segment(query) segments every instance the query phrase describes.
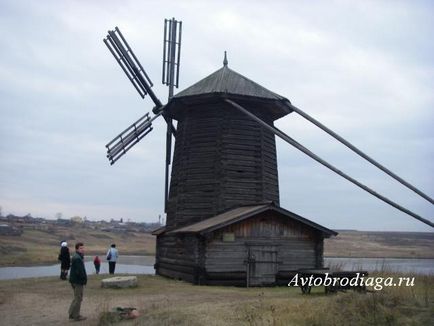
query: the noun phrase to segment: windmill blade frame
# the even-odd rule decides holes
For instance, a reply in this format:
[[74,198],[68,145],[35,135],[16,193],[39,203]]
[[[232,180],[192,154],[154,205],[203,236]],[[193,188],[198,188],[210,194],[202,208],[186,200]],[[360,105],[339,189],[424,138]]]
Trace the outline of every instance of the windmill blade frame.
[[153,101],[157,109],[161,109],[162,104],[151,88],[153,84],[127,42],[117,26],[114,31],[108,31],[108,34],[104,40],[104,42],[112,54],[140,95],[143,99],[148,93]]
[[[109,32],[103,41],[128,78],[142,98],[149,94],[155,105],[153,111],[156,112],[154,117],[150,118],[148,113],[141,117],[135,122],[128,127],[106,145],[107,151],[107,157],[112,165],[144,137],[153,130],[152,123],[158,117],[163,114],[163,105],[152,90],[153,83],[137,58],[118,27],[115,27],[115,29]],[[172,123],[169,127],[173,128]]]
[[161,115],[161,113],[154,116],[155,117],[150,118],[148,112],[146,114],[133,123],[117,136],[113,139],[106,145],[107,151],[107,157],[112,165],[130,149],[138,142],[150,132],[153,131],[152,122]]

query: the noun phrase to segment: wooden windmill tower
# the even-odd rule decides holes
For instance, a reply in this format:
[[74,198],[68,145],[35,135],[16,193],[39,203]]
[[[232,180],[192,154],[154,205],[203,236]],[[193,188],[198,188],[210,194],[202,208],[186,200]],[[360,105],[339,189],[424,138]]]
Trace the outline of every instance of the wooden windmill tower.
[[[108,34],[106,43],[142,97],[149,93],[155,104],[153,119],[145,115],[107,145],[109,159],[113,163],[137,142],[152,130],[151,122],[161,114],[167,122],[166,197],[167,218],[166,225],[152,233],[157,236],[156,274],[182,279],[198,284],[222,284],[261,285],[285,283],[289,274],[301,268],[323,268],[323,240],[337,233],[301,216],[280,207],[275,135],[279,137],[348,180],[384,201],[427,224],[432,223],[380,195],[321,159],[274,126],[274,121],[292,112],[296,112],[315,123],[319,123],[294,106],[285,98],[267,89],[229,68],[226,54],[221,68],[178,94],[173,95],[173,86],[177,85],[177,78],[169,77],[167,84],[172,85],[168,103],[164,107],[152,92],[149,79],[118,29]],[[174,76],[173,69],[179,68],[179,52],[180,38],[175,29],[165,37],[169,55],[164,60],[163,76]],[[172,134],[175,138],[173,164],[169,190],[167,186]],[[338,136],[321,124],[321,127],[334,136]],[[173,18],[169,30],[178,23]],[[178,121],[175,129],[172,120]],[[177,55],[172,52],[177,47]]]
[[272,125],[274,121],[290,112],[281,102],[286,100],[230,69],[225,56],[223,67],[204,79],[174,96],[166,108],[170,117],[178,121],[178,125],[167,214],[167,228],[175,228],[203,220],[234,207],[264,202],[273,202],[279,206],[279,193],[275,138],[273,133],[265,129],[223,101],[221,97],[237,99],[267,123]]

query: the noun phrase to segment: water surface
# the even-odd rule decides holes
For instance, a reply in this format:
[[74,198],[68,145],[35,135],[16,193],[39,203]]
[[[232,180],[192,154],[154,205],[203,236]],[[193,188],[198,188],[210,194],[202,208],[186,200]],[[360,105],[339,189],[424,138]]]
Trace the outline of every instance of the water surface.
[[347,258],[325,257],[324,262],[325,267],[329,267],[333,270],[333,267],[339,267],[343,270],[351,271],[356,270],[376,271],[395,272],[424,274],[425,275],[434,274],[434,259],[411,259],[389,258]]
[[[343,258],[325,257],[325,267],[339,267],[344,270],[388,271],[408,273],[410,275],[415,273],[420,274],[434,274],[434,259],[405,259],[383,258]],[[55,265],[24,267],[0,267],[0,280],[50,276],[56,276],[60,275],[60,264],[53,264]],[[116,273],[129,274],[155,274],[154,266],[155,256],[121,256],[116,265]],[[95,270],[92,261],[93,257],[85,257],[85,265],[88,275],[95,274]],[[100,274],[108,274],[108,263],[104,260],[101,265]]]
[[[25,278],[49,276],[60,276],[60,264],[58,264],[43,266],[19,267],[0,267],[0,280],[9,279]],[[154,274],[155,271],[153,266],[155,260],[154,256],[121,256],[116,265],[115,273],[124,274]],[[95,269],[93,263],[93,257],[85,257],[85,267],[88,274],[95,274]],[[106,261],[102,261],[100,270],[100,274],[108,274],[108,264]]]

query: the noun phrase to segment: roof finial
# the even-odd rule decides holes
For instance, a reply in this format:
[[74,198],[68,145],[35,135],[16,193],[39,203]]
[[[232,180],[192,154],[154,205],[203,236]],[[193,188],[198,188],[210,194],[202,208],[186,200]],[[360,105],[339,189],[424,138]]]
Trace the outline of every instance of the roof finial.
[[228,65],[227,54],[226,50],[225,52],[224,50],[224,56],[223,65],[226,66]]

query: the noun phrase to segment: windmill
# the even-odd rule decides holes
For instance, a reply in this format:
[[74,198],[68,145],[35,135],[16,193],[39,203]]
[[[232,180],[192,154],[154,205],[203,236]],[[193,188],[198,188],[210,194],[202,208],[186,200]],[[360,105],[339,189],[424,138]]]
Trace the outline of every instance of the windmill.
[[[164,106],[152,90],[153,83],[140,63],[121,32],[117,26],[115,29],[108,32],[104,42],[141,97],[150,96],[155,105],[153,109],[154,116],[152,117],[147,113],[141,117],[118,135],[106,145],[107,151],[107,157],[112,165],[131,149],[131,148],[153,130],[152,122],[162,115],[167,124],[166,141],[165,189],[165,208],[167,203],[168,193],[169,171],[171,160],[172,136],[176,136],[176,130],[172,123],[172,119],[165,115]],[[181,44],[182,22],[176,20],[173,17],[171,20],[165,19],[164,26],[163,60],[162,79],[162,83],[168,86],[169,90],[168,100],[173,96],[174,87],[178,88],[179,82],[179,68]]]
[[[332,131],[296,107],[287,99],[269,90],[229,68],[226,53],[223,62],[223,67],[177,94],[173,94],[173,88],[178,86],[178,81],[181,35],[181,23],[173,19],[165,21],[163,68],[163,84],[169,85],[169,100],[164,106],[151,89],[152,83],[118,28],[108,33],[105,43],[142,98],[149,94],[155,105],[152,118],[148,112],[107,144],[107,155],[112,165],[152,130],[152,122],[162,115],[167,124],[166,143],[165,206],[166,224],[152,233],[157,236],[155,269],[157,274],[180,279],[199,284],[242,284],[264,285],[277,283],[295,270],[302,268],[313,269],[323,268],[324,239],[338,234],[310,220],[280,207],[276,144],[277,136],[332,171],[388,204],[432,227],[433,223],[381,195],[338,169],[313,153],[285,133],[274,126],[275,121],[291,113],[297,113],[326,132],[395,179],[433,204],[433,199],[385,168]],[[170,186],[168,182],[172,136],[175,140]],[[178,121],[175,130],[171,119]]]
[[[269,107],[271,118],[276,119],[293,112],[298,114],[333,137],[363,158],[432,204],[434,203],[433,199],[380,164],[334,132],[292,104],[289,100],[266,89],[229,69],[226,54],[223,63],[223,68],[199,82],[174,96],[174,87],[178,87],[182,24],[174,19],[165,20],[164,30],[162,83],[169,87],[168,103],[164,106],[152,90],[152,82],[118,28],[109,32],[104,42],[142,98],[149,95],[154,103],[153,118],[147,113],[127,128],[106,145],[108,160],[113,164],[153,129],[152,122],[162,115],[167,124],[166,139],[165,190],[165,212],[168,212],[168,221],[178,221],[172,225],[186,224],[197,219],[204,219],[229,207],[221,196],[228,188],[238,187],[238,182],[228,185],[220,185],[220,191],[216,198],[206,196],[200,199],[201,195],[211,192],[210,187],[216,187],[219,178],[226,179],[226,170],[215,170],[213,177],[201,182],[208,183],[204,188],[189,185],[184,179],[179,181],[179,174],[184,178],[191,166],[180,169],[175,169],[173,186],[170,190],[173,194],[173,198],[169,198],[169,168],[171,163],[172,136],[176,138],[176,131],[171,118],[177,119],[180,127],[179,111],[196,112],[192,108],[202,105],[210,106],[218,102],[220,113],[229,106],[249,120],[254,121],[273,135],[277,136],[342,177],[386,203],[428,225],[434,226],[430,220],[426,219],[383,196],[338,169],[313,153],[279,129],[273,126],[273,120],[268,120],[260,110]],[[257,176],[254,182],[258,187],[257,196],[248,200],[239,200],[231,203],[243,204],[253,202],[261,198],[278,203],[278,184],[274,185],[275,190],[269,190],[270,186]],[[213,118],[213,122],[201,137],[218,127],[224,113]],[[195,169],[205,175],[203,160],[207,154],[203,153],[195,162],[199,164]],[[193,147],[190,143],[197,142],[192,135],[181,141],[188,145],[183,150],[191,151]],[[197,216],[189,215],[193,205],[206,208],[202,211],[197,211]],[[224,165],[224,151],[214,158]],[[277,166],[273,167],[272,177],[277,179]],[[198,153],[188,152],[183,160]],[[214,137],[217,141],[225,132],[221,132]],[[206,144],[208,146],[217,146],[218,142]],[[187,133],[191,134],[193,129],[186,127]],[[239,149],[238,157],[243,156],[243,151]],[[192,188],[190,195],[184,188]],[[276,152],[269,154],[275,158]],[[258,171],[264,167],[256,166]],[[247,186],[241,192],[248,191]],[[238,129],[245,127],[239,124]],[[183,146],[180,141],[178,148]],[[263,141],[260,136],[257,141]],[[184,214],[183,209],[189,212]],[[175,142],[175,155],[177,146]]]

